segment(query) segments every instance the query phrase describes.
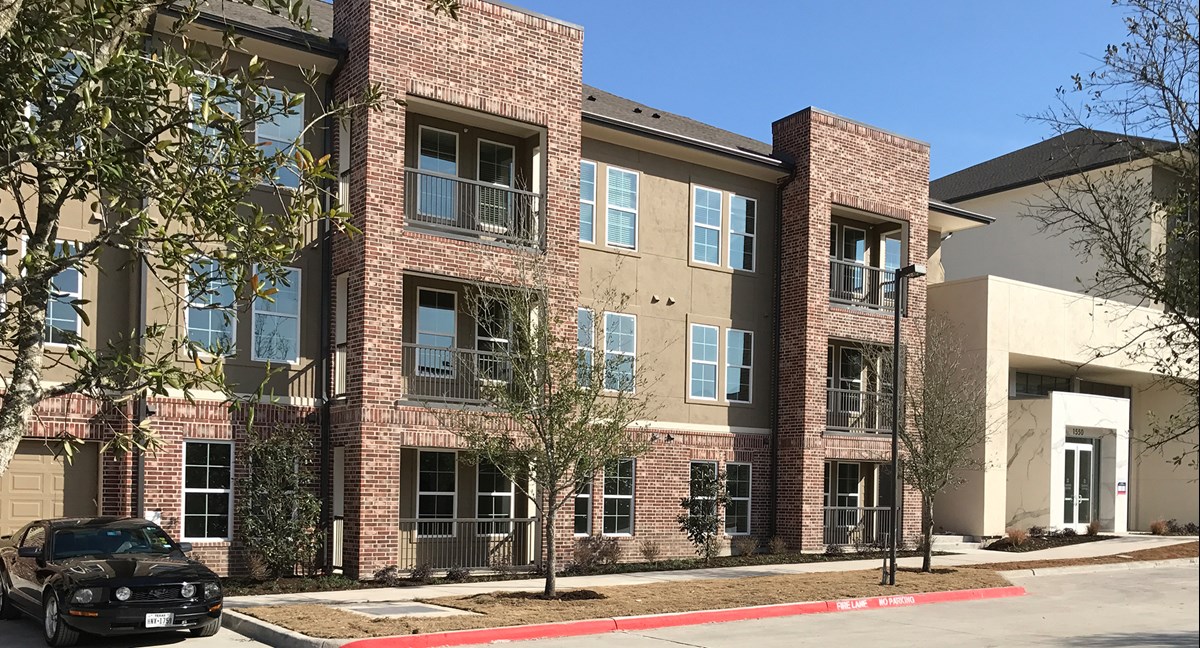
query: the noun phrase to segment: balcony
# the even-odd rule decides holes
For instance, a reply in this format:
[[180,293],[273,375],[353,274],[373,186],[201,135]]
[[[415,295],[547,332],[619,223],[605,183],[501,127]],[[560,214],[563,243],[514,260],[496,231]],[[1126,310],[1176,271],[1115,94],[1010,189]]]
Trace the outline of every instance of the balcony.
[[831,431],[851,433],[880,434],[890,434],[892,421],[892,401],[890,393],[870,392],[848,389],[830,389],[828,391],[827,406],[827,429]]
[[499,354],[467,349],[425,346],[405,342],[402,346],[402,357],[404,377],[404,395],[411,400],[444,403],[483,403],[486,389],[511,382],[511,367]]
[[538,247],[543,240],[544,220],[541,216],[542,197],[535,193],[502,185],[478,181],[426,170],[405,168],[406,196],[405,210],[407,221],[410,225],[482,240],[527,247]]
[[889,507],[826,506],[824,510],[824,541],[825,545],[852,546],[859,549],[879,549],[887,547],[891,532],[891,511]]
[[839,259],[830,259],[830,302],[889,313],[894,311],[896,306],[895,291],[895,271],[869,266],[861,263]]

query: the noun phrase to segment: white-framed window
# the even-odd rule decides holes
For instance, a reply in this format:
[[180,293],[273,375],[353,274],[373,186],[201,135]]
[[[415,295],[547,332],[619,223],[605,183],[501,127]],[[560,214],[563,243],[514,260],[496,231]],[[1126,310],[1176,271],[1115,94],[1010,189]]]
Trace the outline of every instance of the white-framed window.
[[269,298],[260,297],[254,298],[252,312],[252,360],[257,361],[282,362],[293,364],[299,363],[301,288],[301,270],[297,268],[285,268],[280,281],[272,281],[260,276],[260,285],[265,286],[264,290],[276,290]]
[[840,350],[838,373],[838,386],[841,392],[837,400],[840,411],[848,413],[859,413],[862,409],[863,373],[864,369],[862,352],[859,348],[843,347]]
[[334,396],[345,395],[347,387],[348,337],[347,319],[348,309],[348,273],[340,273],[335,277],[334,312]]
[[573,531],[575,536],[591,536],[592,516],[592,496],[593,480],[589,478],[579,481],[576,487],[576,493],[574,503],[574,518]]
[[477,493],[476,518],[492,520],[506,520],[480,522],[478,526],[478,535],[505,535],[510,533],[512,528],[510,520],[513,516],[514,484],[500,469],[490,462],[482,461],[477,465]]
[[730,201],[729,262],[730,268],[754,272],[756,263],[756,213],[757,202],[753,199],[731,193]]
[[689,347],[690,358],[689,367],[689,396],[695,399],[716,400],[717,396],[719,342],[719,327],[699,324],[691,324],[690,329],[691,339]]
[[217,261],[207,257],[193,257],[189,266],[185,320],[188,339],[209,354],[230,356],[235,353],[237,320],[236,297],[234,287]]
[[689,493],[691,504],[689,511],[689,516],[715,515],[717,503],[715,497],[711,494],[707,494],[703,491],[710,483],[718,477],[718,467],[715,461],[691,461],[689,468]]
[[508,231],[511,224],[513,209],[511,189],[514,185],[515,169],[515,148],[511,145],[480,139],[478,143],[477,170],[477,180],[494,186],[492,187],[479,187],[478,200],[478,216],[481,226],[490,231],[503,233]]
[[751,464],[728,462],[726,466],[726,492],[728,500],[726,505],[725,518],[725,531],[727,535],[748,535],[751,530],[750,524],[751,516],[751,481],[752,473]]
[[[192,110],[196,117],[191,127],[196,133],[204,154],[208,161],[216,165],[221,164],[226,154],[224,149],[225,143],[222,137],[221,127],[213,124],[224,122],[227,128],[240,133],[241,103],[234,97],[223,96],[209,102],[210,116],[206,123],[203,116],[204,93],[193,91],[190,97]],[[199,72],[199,79],[210,91],[229,81],[219,77]],[[229,117],[223,117],[220,113],[223,113]]]
[[[270,102],[266,107],[274,113],[270,118],[256,124],[256,140],[264,155],[270,156],[282,151],[289,160],[273,170],[274,182],[280,186],[294,188],[299,186],[300,175],[291,154],[300,143],[304,128],[304,94],[287,94],[283,90],[268,88]],[[296,105],[288,105],[290,98],[293,102],[298,97]]]
[[456,504],[457,466],[456,453],[452,451],[429,451],[421,450],[418,454],[417,522],[417,535],[423,537],[452,537],[455,533],[453,518],[456,513]]
[[458,137],[456,133],[421,125],[419,132],[418,169],[441,175],[439,176],[421,174],[418,179],[417,196],[417,209],[420,216],[431,217],[451,221],[457,220],[457,185],[458,165]]
[[860,467],[858,463],[845,463],[839,462],[836,466],[837,473],[835,497],[835,506],[857,508],[860,504]]
[[454,292],[419,287],[418,292],[416,335],[416,367],[418,376],[452,378],[457,374],[454,364],[454,354],[457,333],[456,296]]
[[752,398],[753,336],[753,332],[731,328],[726,330],[726,362],[725,397],[728,402],[750,403]]
[[721,261],[720,243],[722,230],[722,192],[698,186],[693,189],[693,238],[692,261],[713,265],[720,265]]
[[479,379],[506,382],[511,378],[508,350],[512,337],[512,321],[508,306],[505,302],[497,300],[481,300],[476,318],[476,324],[477,374]]
[[181,540],[226,541],[231,539],[233,504],[232,480],[233,476],[233,444],[228,441],[184,441],[183,531]]
[[343,117],[339,122],[338,145],[338,196],[341,209],[348,212],[350,208],[351,161],[352,127],[351,118]]
[[606,465],[604,476],[603,511],[603,535],[633,535],[635,482],[635,459],[620,459]]
[[595,366],[595,332],[594,311],[580,306],[577,310],[577,350],[578,366],[577,377],[579,386],[588,386],[594,378],[593,373]]
[[580,242],[594,243],[595,237],[596,179],[596,165],[593,161],[581,160],[580,179],[580,229],[579,238]]
[[[83,298],[83,276],[78,268],[68,267],[56,274],[51,281],[51,293],[48,301],[44,334],[44,343],[50,345],[74,345],[82,334],[82,319],[72,303]],[[77,250],[75,243],[66,241],[55,241],[53,259],[58,259],[75,254]]]
[[607,312],[604,315],[605,361],[605,388],[614,391],[633,391],[636,383],[636,315]]
[[606,242],[608,246],[630,249],[637,249],[638,241],[638,226],[639,176],[637,172],[610,166],[607,169],[606,199]]

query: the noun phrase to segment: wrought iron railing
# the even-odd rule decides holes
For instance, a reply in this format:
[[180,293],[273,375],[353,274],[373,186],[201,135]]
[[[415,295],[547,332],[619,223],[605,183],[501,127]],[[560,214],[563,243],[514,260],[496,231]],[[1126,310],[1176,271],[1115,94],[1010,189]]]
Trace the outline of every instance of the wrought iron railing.
[[892,430],[892,402],[890,393],[870,392],[847,389],[827,389],[827,429],[834,431],[880,434],[890,434]]
[[541,195],[528,191],[419,169],[405,168],[406,219],[411,224],[522,246],[536,246],[541,243],[544,225],[541,215]]
[[537,527],[535,518],[442,518],[400,519],[400,539],[396,565],[403,570],[424,565],[436,570],[458,567],[473,569],[499,569],[529,567],[534,564],[537,553],[536,540]]
[[855,262],[837,259],[830,259],[830,298],[832,302],[891,312],[896,305],[895,271],[878,268]]
[[889,507],[835,507],[825,507],[824,524],[824,544],[829,545],[851,546],[861,549],[878,549],[887,547],[891,532],[891,511]]
[[511,382],[512,373],[506,357],[500,354],[467,349],[427,346],[405,343],[401,346],[405,385],[404,392],[411,399],[441,402],[480,402],[484,400],[484,391],[487,387]]

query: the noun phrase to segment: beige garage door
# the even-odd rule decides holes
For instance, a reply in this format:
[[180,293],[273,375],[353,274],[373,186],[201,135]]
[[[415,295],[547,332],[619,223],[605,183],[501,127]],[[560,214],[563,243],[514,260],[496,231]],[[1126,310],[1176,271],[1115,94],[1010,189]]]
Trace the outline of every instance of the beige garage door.
[[0,476],[0,535],[10,534],[32,520],[55,517],[96,515],[98,511],[98,456],[96,443],[88,443],[76,449],[71,465],[67,465],[61,456],[55,457],[55,443],[49,445],[39,441],[22,441],[13,460],[4,475]]

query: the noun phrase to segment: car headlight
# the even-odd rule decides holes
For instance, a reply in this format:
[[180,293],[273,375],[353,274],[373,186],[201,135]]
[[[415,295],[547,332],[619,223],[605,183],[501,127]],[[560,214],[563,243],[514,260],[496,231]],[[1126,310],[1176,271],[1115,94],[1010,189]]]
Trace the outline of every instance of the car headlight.
[[196,588],[194,584],[184,582],[181,586],[180,594],[184,598],[190,598],[194,596],[196,592]]
[[204,596],[205,600],[210,600],[219,597],[221,594],[220,582],[204,582]]
[[115,592],[115,598],[120,601],[124,602],[130,599],[132,594],[130,588],[122,586],[118,588]]
[[72,603],[89,604],[99,599],[100,591],[98,588],[82,588],[75,591],[70,600]]

